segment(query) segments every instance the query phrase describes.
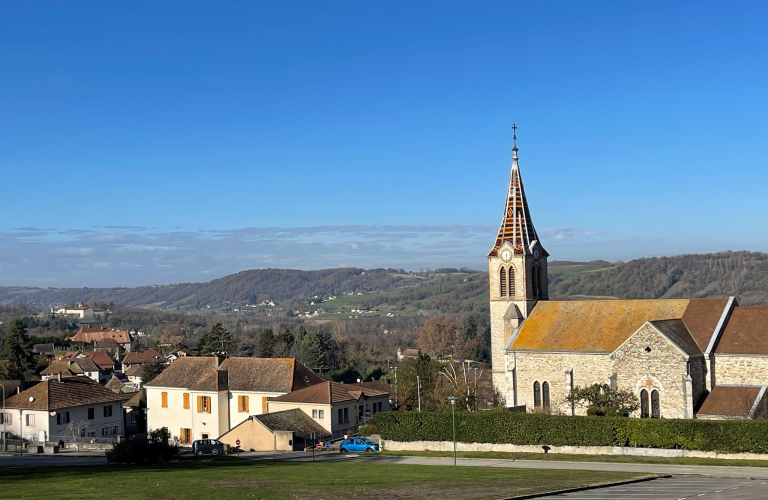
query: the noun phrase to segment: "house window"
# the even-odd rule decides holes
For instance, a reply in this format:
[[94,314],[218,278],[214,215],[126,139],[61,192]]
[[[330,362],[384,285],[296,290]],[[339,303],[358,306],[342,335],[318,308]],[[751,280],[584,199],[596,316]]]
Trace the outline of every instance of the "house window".
[[9,425],[12,424],[12,417],[10,413],[0,413],[0,424],[5,424]]
[[197,396],[197,413],[211,413],[211,398],[207,396]]
[[88,418],[89,420],[93,420],[95,417],[95,408],[88,408]]
[[339,409],[338,410],[338,423],[349,423],[348,408],[341,408]]
[[117,434],[117,426],[109,426],[107,427],[103,427],[102,430],[102,436],[109,436]]
[[541,407],[541,396],[540,385],[538,381],[535,381],[533,387],[534,403],[534,407],[536,408]]
[[185,409],[189,409],[190,407],[190,397],[189,393],[184,393],[183,396],[183,408]]
[[249,397],[247,396],[238,396],[238,412],[244,413],[242,412],[248,413],[249,411]]
[[378,402],[377,404],[378,408],[378,412],[381,412],[383,407],[383,403],[382,402]]
[[68,424],[70,421],[70,413],[68,412],[57,412],[56,416],[57,418],[57,424],[59,425]]
[[161,405],[163,408],[167,408],[168,406],[168,393],[166,392],[162,392],[161,395]]
[[651,418],[660,418],[660,396],[658,390],[653,390],[651,394]]
[[549,383],[545,381],[542,385],[542,389],[543,403],[544,407],[547,408],[550,406],[550,398]]
[[35,415],[31,414],[27,414],[29,415],[26,415],[26,425],[29,426],[34,426],[35,424]]
[[312,418],[317,419],[324,419],[324,410],[320,409],[321,410],[315,409],[313,409],[312,412]]
[[317,409],[313,409],[312,412],[312,417],[313,419],[317,419],[318,417],[318,411]]
[[180,437],[181,444],[191,444],[191,429],[186,428],[182,428],[181,430]]
[[640,399],[641,407],[640,418],[649,418],[649,398],[647,390],[643,389],[640,393]]
[[111,417],[112,415],[113,409],[112,405],[108,405],[103,407],[103,411],[104,417]]
[[129,415],[129,421],[132,423],[136,423],[137,421],[137,416],[135,412],[131,412]]

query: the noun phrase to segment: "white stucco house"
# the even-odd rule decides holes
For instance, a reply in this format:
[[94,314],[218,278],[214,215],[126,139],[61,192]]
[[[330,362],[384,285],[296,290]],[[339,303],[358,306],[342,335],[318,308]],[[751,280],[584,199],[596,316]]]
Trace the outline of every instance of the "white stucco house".
[[182,357],[175,361],[153,380],[143,385],[147,396],[147,424],[149,430],[165,427],[185,445],[197,439],[217,438],[253,415],[267,413],[267,402],[270,397],[275,397],[322,382],[322,379],[293,358],[228,358],[220,364],[218,357]]
[[390,411],[389,392],[375,388],[377,383],[348,384],[327,381],[268,400],[269,413],[278,412],[294,409],[300,409],[335,438],[354,431],[377,413],[385,411]]
[[5,423],[6,431],[30,440],[40,442],[61,440],[66,441],[94,438],[101,440],[113,440],[124,433],[122,405],[127,395],[114,392],[87,377],[76,376],[43,381],[28,389],[7,399],[5,412],[0,420]]

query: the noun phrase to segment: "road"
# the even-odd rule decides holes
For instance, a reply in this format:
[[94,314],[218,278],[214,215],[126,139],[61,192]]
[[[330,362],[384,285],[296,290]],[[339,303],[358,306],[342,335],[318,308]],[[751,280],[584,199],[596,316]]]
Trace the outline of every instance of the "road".
[[760,500],[768,498],[768,481],[763,481],[743,479],[728,479],[709,477],[686,476],[682,477],[664,478],[636,483],[563,494],[539,497],[540,499],[607,500],[686,500],[690,499],[703,500]]
[[[508,460],[502,459],[458,459],[457,466],[490,467],[631,472],[672,475],[674,477],[572,493],[544,498],[605,500],[681,500],[685,499],[710,500],[762,500],[768,498],[768,467],[699,466],[656,464]],[[0,467],[91,465],[107,464],[103,453],[80,453],[67,452],[56,455],[42,456],[0,456]],[[327,454],[323,453],[316,456],[317,460],[334,462],[367,461],[378,463],[417,465],[438,465],[449,466],[454,463],[451,457],[429,457],[341,454],[335,453]],[[306,462],[312,460],[312,453],[267,453],[250,452],[240,454],[243,460],[273,460]]]

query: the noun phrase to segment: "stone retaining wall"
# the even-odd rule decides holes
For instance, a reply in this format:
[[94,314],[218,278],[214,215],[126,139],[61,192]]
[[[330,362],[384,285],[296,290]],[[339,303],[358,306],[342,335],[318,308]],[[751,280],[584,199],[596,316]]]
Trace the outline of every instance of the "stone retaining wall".
[[[503,452],[520,453],[547,453],[597,455],[623,455],[657,457],[681,457],[729,459],[768,460],[768,454],[744,453],[722,453],[675,449],[644,448],[597,446],[547,446],[477,443],[464,443],[458,442],[457,451]],[[389,451],[453,451],[453,441],[430,441],[402,442],[386,440],[381,440],[383,449]]]

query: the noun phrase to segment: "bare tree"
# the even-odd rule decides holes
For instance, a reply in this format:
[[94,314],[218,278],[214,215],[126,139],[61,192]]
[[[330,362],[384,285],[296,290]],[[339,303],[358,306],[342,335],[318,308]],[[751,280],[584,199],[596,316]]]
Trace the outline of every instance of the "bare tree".
[[77,442],[80,437],[85,437],[87,431],[91,424],[86,420],[81,420],[76,422],[70,422],[67,427],[68,432],[72,437],[72,442]]

